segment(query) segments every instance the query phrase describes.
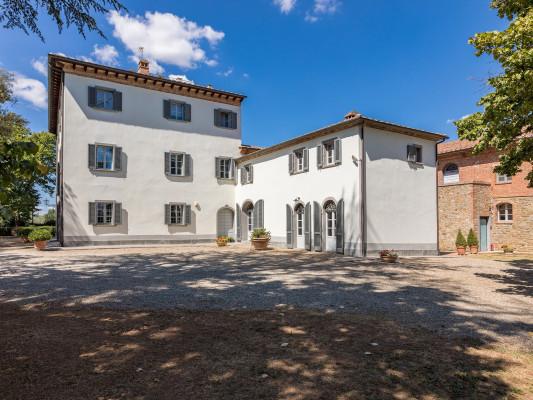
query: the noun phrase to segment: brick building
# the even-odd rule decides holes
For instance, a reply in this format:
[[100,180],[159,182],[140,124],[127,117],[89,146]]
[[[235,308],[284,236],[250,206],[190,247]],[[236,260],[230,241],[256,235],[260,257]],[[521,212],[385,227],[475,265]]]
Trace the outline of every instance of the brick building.
[[495,174],[492,169],[498,164],[498,155],[496,151],[486,151],[478,155],[472,155],[473,142],[458,140],[439,144],[438,149],[438,190],[439,212],[439,247],[441,251],[455,251],[455,239],[459,228],[466,235],[471,227],[476,233],[480,243],[480,251],[497,250],[504,244],[510,245],[518,251],[533,252],[533,190],[525,179],[532,166],[524,162],[521,172],[512,177]]

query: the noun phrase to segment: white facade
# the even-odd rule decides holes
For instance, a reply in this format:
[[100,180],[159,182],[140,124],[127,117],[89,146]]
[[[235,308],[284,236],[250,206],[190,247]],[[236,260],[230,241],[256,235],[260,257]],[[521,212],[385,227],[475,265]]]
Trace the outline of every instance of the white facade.
[[[443,136],[370,119],[356,113],[336,124],[250,154],[240,155],[241,125],[240,106],[243,96],[185,84],[174,90],[174,83],[145,75],[152,83],[143,82],[143,75],[85,63],[83,73],[77,73],[75,60],[51,55],[50,66],[71,62],[71,70],[52,69],[50,130],[58,135],[58,231],[62,245],[183,242],[211,241],[220,235],[229,235],[245,242],[254,228],[263,227],[270,231],[273,245],[317,251],[328,251],[359,256],[374,253],[382,249],[393,249],[406,254],[437,254],[436,144]],[[89,88],[103,88],[121,93],[120,110],[110,111],[94,107],[94,90]],[[168,119],[168,100],[188,103],[189,122]],[[113,145],[109,158],[119,170],[100,170],[94,145]],[[169,176],[169,153],[183,153],[183,163],[188,160],[185,176]],[[229,179],[216,178],[226,164],[215,166],[217,157],[231,158]],[[221,128],[216,109],[230,114],[231,128]],[[243,168],[248,168],[247,179],[241,179]]]

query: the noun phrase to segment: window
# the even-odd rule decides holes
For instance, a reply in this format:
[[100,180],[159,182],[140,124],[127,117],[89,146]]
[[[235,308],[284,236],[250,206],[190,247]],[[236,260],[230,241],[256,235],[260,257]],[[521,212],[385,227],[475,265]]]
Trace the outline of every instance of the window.
[[324,166],[330,166],[335,164],[335,150],[334,141],[332,140],[323,143],[323,160]]
[[304,211],[304,207],[301,203],[296,207],[295,211],[296,213],[297,231],[297,235],[299,236],[303,236],[303,231]]
[[457,165],[455,164],[449,164],[444,168],[443,173],[443,180],[445,184],[454,183],[460,182],[459,181],[459,169]]
[[247,228],[250,233],[253,229],[253,208],[248,208],[246,212],[247,222]]
[[253,166],[249,164],[241,168],[241,184],[248,184],[253,183]]
[[335,236],[336,232],[336,206],[334,202],[333,201],[329,201],[325,204],[324,208],[326,213],[326,232],[328,237],[332,237]]
[[184,108],[182,103],[171,102],[170,107],[170,117],[171,119],[180,120],[184,120]]
[[506,203],[498,205],[498,221],[508,222],[513,221],[513,213],[512,204]]
[[512,177],[507,175],[496,174],[496,182],[497,184],[510,183],[512,182]]
[[304,149],[299,149],[294,152],[294,159],[295,163],[294,168],[296,172],[300,172],[304,171]]
[[113,170],[114,150],[114,146],[108,145],[95,145],[96,155],[96,163],[95,165],[96,169],[107,170]]
[[237,114],[234,112],[226,110],[217,109],[214,110],[215,122],[215,126],[224,128],[233,129],[237,129]]
[[184,223],[184,204],[170,204],[170,224],[174,224],[183,225]]
[[96,212],[96,224],[101,225],[111,225],[114,220],[113,216],[114,208],[114,202],[95,202]]
[[414,144],[412,145],[408,145],[407,148],[407,161],[409,162],[422,163],[422,146]]
[[184,172],[185,154],[181,153],[170,153],[169,158],[169,162],[170,164],[169,169],[169,173],[170,175],[179,176],[184,176]]
[[96,102],[95,106],[98,108],[109,110],[113,110],[114,106],[114,99],[113,92],[114,91],[97,88],[96,91]]
[[219,179],[234,179],[234,160],[230,158],[226,157],[218,157],[215,159],[216,165],[216,177]]
[[191,105],[180,101],[170,100],[163,100],[163,114],[164,118],[173,120],[178,121],[182,121],[191,122]]

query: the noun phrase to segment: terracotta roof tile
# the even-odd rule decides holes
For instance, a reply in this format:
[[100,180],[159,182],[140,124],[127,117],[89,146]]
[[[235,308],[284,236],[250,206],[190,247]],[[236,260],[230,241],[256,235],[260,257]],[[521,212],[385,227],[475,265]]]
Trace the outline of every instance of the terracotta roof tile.
[[438,154],[442,154],[447,153],[464,150],[472,149],[477,143],[477,141],[459,140],[449,141],[438,144]]

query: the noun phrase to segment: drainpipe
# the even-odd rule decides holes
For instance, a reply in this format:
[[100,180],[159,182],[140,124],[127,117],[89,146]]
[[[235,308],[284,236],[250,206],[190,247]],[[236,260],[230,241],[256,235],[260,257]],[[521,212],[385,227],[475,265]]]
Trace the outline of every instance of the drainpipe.
[[360,196],[360,218],[361,234],[362,256],[366,258],[367,252],[367,248],[366,209],[366,159],[364,145],[364,120],[361,126],[360,156],[361,163],[360,170],[360,185],[361,189]]
[[438,144],[443,143],[447,138],[448,137],[444,137],[436,142],[435,147],[435,161],[436,169],[435,167],[436,200],[436,217],[437,239],[437,255],[440,255],[440,251],[439,230],[439,205],[438,196],[439,198],[438,189],[438,166],[439,168],[438,161]]

